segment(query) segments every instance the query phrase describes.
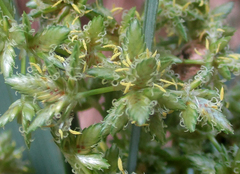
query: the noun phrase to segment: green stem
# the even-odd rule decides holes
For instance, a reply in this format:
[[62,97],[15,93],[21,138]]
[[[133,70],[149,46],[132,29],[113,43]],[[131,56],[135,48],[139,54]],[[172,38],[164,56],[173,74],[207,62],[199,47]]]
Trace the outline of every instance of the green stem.
[[3,1],[4,0],[0,0],[0,7],[4,15],[7,15],[12,21],[14,19],[10,12],[8,10]]
[[94,95],[106,93],[114,91],[118,91],[124,88],[121,86],[113,87],[115,86],[111,86],[109,87],[105,87],[97,89],[89,90],[90,91],[81,92],[76,95],[76,99],[83,98]]
[[214,136],[210,135],[209,134],[208,138],[217,150],[220,152],[222,151],[221,148],[220,144],[218,143]]
[[[144,16],[144,33],[146,45],[149,50],[152,51],[152,46],[154,35],[155,29],[155,25],[157,13],[158,5],[159,1],[157,0],[146,0],[145,5]],[[138,151],[138,146],[140,139],[141,127],[138,127],[134,125],[132,125],[132,133],[130,143],[129,153],[128,164],[128,173],[130,173],[134,172],[136,168]]]
[[25,57],[21,59],[21,74],[24,74],[25,76],[26,72],[26,57]]

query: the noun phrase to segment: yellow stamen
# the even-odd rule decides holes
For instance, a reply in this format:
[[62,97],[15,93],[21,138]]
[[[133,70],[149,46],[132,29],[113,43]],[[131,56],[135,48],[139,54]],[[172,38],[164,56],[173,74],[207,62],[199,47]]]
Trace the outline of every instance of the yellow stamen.
[[173,0],[173,7],[175,7],[176,1],[177,0]]
[[202,0],[201,1],[199,5],[200,7],[204,5],[204,1]]
[[217,31],[225,32],[226,31],[220,28],[218,28]]
[[87,46],[85,40],[82,40],[85,51],[87,51]]
[[88,10],[84,12],[86,14],[94,10]]
[[65,61],[66,60],[62,57],[58,55],[54,55],[54,57],[55,57],[61,61],[61,63]]
[[176,90],[178,90],[178,88],[177,84],[173,78],[172,79],[172,80],[175,86]]
[[139,15],[138,11],[135,11],[135,14],[138,20],[141,20],[140,13]]
[[85,55],[80,55],[79,57],[80,59],[85,57],[87,55],[83,54]]
[[202,39],[205,33],[206,33],[205,29],[204,31],[200,33],[199,40],[200,41],[202,41]]
[[94,76],[88,75],[86,73],[85,77],[92,78],[94,78]]
[[206,49],[209,50],[209,43],[208,39],[206,39],[206,43],[205,46],[206,44]]
[[220,48],[221,43],[219,43],[217,49],[216,48],[216,53],[218,53]]
[[118,49],[119,48],[115,47],[113,52],[114,54],[118,53]]
[[179,85],[183,87],[184,85],[184,83],[176,83]]
[[173,113],[175,111],[173,110],[169,110],[168,113],[169,114]]
[[224,88],[222,86],[220,93],[220,100],[222,101],[224,98]]
[[120,69],[116,69],[115,72],[128,71],[130,69],[128,68],[118,68]]
[[186,8],[193,2],[187,2],[182,8],[183,11],[187,9]]
[[109,16],[106,17],[109,19],[113,19],[113,17]]
[[130,60],[128,53],[126,56],[126,60],[129,65],[131,65],[132,64]]
[[71,4],[74,10],[80,14],[81,12],[79,8],[78,9],[77,5],[73,4]]
[[116,48],[116,45],[112,44],[107,44],[109,45],[105,45],[101,48]]
[[72,37],[71,41],[73,42],[78,36],[76,35]]
[[85,61],[83,69],[83,73],[86,71],[87,63]]
[[195,48],[194,49],[195,53],[201,56],[203,55]]
[[72,54],[72,52],[65,47],[64,46],[65,51],[70,54]]
[[112,9],[111,12],[112,13],[118,10],[120,10],[120,11],[124,9],[121,7],[116,7]]
[[121,55],[121,52],[114,54],[111,58],[110,60],[114,60],[115,59],[120,55]]
[[168,84],[175,85],[174,83],[163,79],[160,79],[160,81]]
[[125,94],[128,92],[131,85],[131,82],[130,82],[128,83],[127,84],[127,85],[124,91],[124,95]]
[[240,59],[239,58],[238,55],[240,54],[231,54],[227,55],[235,59],[236,60]]
[[83,134],[81,132],[72,130],[73,129],[69,129],[69,131],[71,134],[78,135]]
[[217,13],[219,14],[214,14],[213,17],[217,17],[223,15],[225,13]]
[[30,62],[29,64],[32,66],[34,66],[41,75],[43,73],[39,65],[38,65],[34,63]]
[[[127,86],[129,83],[121,82],[119,83],[123,86]],[[132,84],[130,83],[130,86],[135,86],[135,84]]]
[[123,173],[121,174],[125,174],[123,167],[121,158],[119,156],[118,161],[118,169]]
[[153,85],[159,88],[159,89],[165,93],[166,93],[166,90],[162,87],[159,85],[155,84]]
[[63,139],[63,132],[60,128],[58,131],[60,135],[60,138]]
[[174,33],[175,32],[171,31],[167,34],[167,37],[170,37],[174,35]]
[[178,41],[178,45],[179,47],[182,42],[182,37],[179,37]]
[[72,24],[73,26],[74,24],[79,17],[80,16],[76,16],[73,21]]
[[135,121],[131,121],[131,124],[135,124],[137,122]]
[[159,61],[157,61],[157,71],[159,71],[161,66],[161,62]]
[[122,62],[125,66],[129,67],[129,64],[126,64],[128,63],[124,60],[122,60]]
[[117,65],[121,65],[121,63],[119,62],[114,61],[113,63]]
[[212,106],[211,107],[211,108],[216,109],[218,109],[218,106],[214,105]]
[[162,114],[163,117],[166,117],[167,115],[166,111],[165,113],[164,111]]
[[157,49],[153,54],[152,57],[155,57],[157,53]]
[[147,47],[146,52],[147,58],[151,57],[150,56],[150,52],[148,48]]
[[229,60],[229,58],[227,57],[217,57],[220,59]]
[[61,0],[58,1],[54,4],[51,6],[54,7],[61,3],[63,1]]

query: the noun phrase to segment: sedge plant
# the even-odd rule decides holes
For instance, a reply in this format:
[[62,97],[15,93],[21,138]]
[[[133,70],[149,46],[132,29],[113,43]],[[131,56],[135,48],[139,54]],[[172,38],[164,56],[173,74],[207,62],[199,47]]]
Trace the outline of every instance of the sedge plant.
[[[239,105],[240,94],[238,85],[229,90],[225,83],[240,74],[240,55],[233,52],[229,47],[229,42],[236,29],[225,25],[224,20],[233,8],[233,2],[229,2],[210,11],[209,0],[197,0],[193,1],[181,0],[146,0],[143,12],[138,12],[135,7],[126,10],[121,7],[115,7],[110,10],[105,8],[101,0],[88,5],[87,0],[30,0],[27,5],[33,10],[28,14],[24,13],[18,22],[14,18],[14,8],[11,0],[1,0],[0,5],[0,51],[1,71],[6,83],[21,94],[21,99],[14,102],[0,118],[0,126],[3,127],[9,122],[16,119],[20,125],[20,130],[28,148],[33,140],[32,132],[40,128],[48,128],[56,144],[75,173],[81,174],[144,173],[148,174],[171,173],[218,173],[231,174],[240,172],[239,127]],[[76,113],[94,107],[102,116],[103,121],[83,129],[76,125]],[[16,49],[20,50],[18,57],[21,62],[20,68],[15,70]],[[35,19],[39,21],[41,27],[36,31],[31,28],[31,24]],[[122,22],[117,22],[113,16],[122,11]],[[84,25],[80,24],[82,17],[88,18],[89,22]],[[99,102],[100,98],[104,99],[103,103]]]

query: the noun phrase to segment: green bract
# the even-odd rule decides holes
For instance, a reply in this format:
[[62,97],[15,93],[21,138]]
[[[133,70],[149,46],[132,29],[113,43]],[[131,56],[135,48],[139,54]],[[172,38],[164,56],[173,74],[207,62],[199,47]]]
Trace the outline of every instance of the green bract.
[[[0,0],[0,53],[1,71],[6,83],[21,95],[21,99],[12,103],[4,114],[0,115],[0,127],[4,127],[7,123],[16,119],[21,126],[20,130],[29,149],[33,138],[31,133],[40,128],[50,129],[53,139],[75,173],[82,174],[110,174],[131,172],[156,174],[167,173],[199,173],[232,173],[240,170],[239,161],[240,156],[239,147],[234,143],[239,141],[239,126],[240,98],[239,85],[230,89],[224,82],[240,74],[240,54],[234,53],[229,48],[229,43],[235,31],[232,27],[226,26],[223,22],[233,7],[232,1],[210,11],[209,1],[205,0],[192,1],[182,0],[146,0],[144,12],[138,12],[136,6],[126,11],[121,7],[115,7],[109,10],[103,6],[102,0],[98,0],[90,4],[85,0],[31,0],[26,4],[33,9],[28,15],[24,12],[19,22],[14,19],[14,10],[12,2],[8,0]],[[78,125],[78,112],[94,107],[102,117],[102,121],[84,128]],[[38,30],[34,31],[31,26],[34,20],[39,20],[41,25]],[[122,11],[122,20],[118,23],[115,16]],[[83,115],[81,122],[83,126],[88,117]],[[0,145],[0,161],[4,153]],[[21,65],[15,62],[15,58],[19,58]],[[89,22],[84,22],[82,17],[88,18]]]

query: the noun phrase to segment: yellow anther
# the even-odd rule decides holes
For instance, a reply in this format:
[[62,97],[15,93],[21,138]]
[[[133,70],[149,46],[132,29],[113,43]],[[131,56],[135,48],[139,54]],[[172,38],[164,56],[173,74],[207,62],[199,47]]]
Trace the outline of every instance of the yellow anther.
[[204,31],[200,33],[199,40],[200,41],[202,41],[202,39],[205,33],[206,33],[205,29]]
[[70,33],[81,33],[83,31],[79,30],[74,30],[70,31]]
[[166,93],[166,91],[162,86],[155,84],[153,85],[157,87],[163,92]]
[[166,117],[167,115],[166,111],[165,113],[164,111],[162,114],[163,117]]
[[200,7],[204,5],[204,1],[202,0],[201,1],[199,5]]
[[146,55],[148,59],[150,56],[150,52],[148,48],[146,50]]
[[219,59],[228,60],[230,59],[227,57],[218,57]]
[[135,14],[138,20],[141,20],[140,14],[136,11],[135,10]]
[[101,48],[116,48],[116,45],[112,44],[107,44],[109,45],[105,45]]
[[72,52],[65,47],[64,46],[65,51],[70,54],[72,54]]
[[156,49],[152,56],[153,57],[155,57],[157,53],[157,51]]
[[180,46],[182,42],[182,37],[179,37],[178,42],[178,46]]
[[116,7],[112,9],[111,12],[112,13],[118,10],[120,10],[120,11],[124,9],[121,7]]
[[131,65],[132,64],[130,60],[128,53],[126,56],[126,60],[129,65]]
[[72,37],[71,41],[73,42],[78,36],[79,35],[76,35]]
[[[119,83],[123,86],[127,86],[129,83],[121,82]],[[135,86],[135,84],[130,83],[130,87],[131,86]]]
[[87,55],[84,54],[79,56],[80,59],[85,57]]
[[119,62],[114,61],[113,63],[117,65],[121,65],[121,63]]
[[216,109],[218,109],[218,106],[214,105],[212,106],[211,107],[211,108]]
[[124,95],[125,94],[128,92],[131,85],[131,82],[129,82],[129,84],[128,82],[124,91]]
[[175,85],[175,83],[162,79],[160,79],[160,81],[168,84]]
[[169,110],[168,113],[169,114],[173,113],[175,111],[173,110]]
[[224,98],[224,88],[222,86],[220,93],[220,100],[222,101]]
[[54,7],[61,3],[63,1],[61,0],[58,1],[54,4],[51,6]]
[[65,61],[66,60],[62,57],[58,55],[54,55],[54,57],[56,57],[59,61],[60,59],[61,63]]
[[121,174],[125,174],[123,167],[121,158],[119,156],[118,161],[118,169],[123,173]]
[[73,21],[72,24],[73,26],[74,24],[79,17],[80,16],[76,16]]
[[201,56],[203,55],[195,48],[194,49],[195,53]]
[[78,5],[76,5],[72,3],[73,4],[71,4],[74,10],[80,14],[81,14],[81,12],[79,8],[76,6]]
[[216,50],[216,53],[218,53],[220,48],[221,43],[219,43]]
[[88,10],[84,12],[86,14],[94,10]]
[[187,2],[182,8],[183,11],[187,9],[186,8],[193,2]]
[[122,60],[122,62],[125,66],[129,67],[129,64],[126,64],[128,63],[124,60]]
[[184,85],[184,83],[177,83],[178,85],[183,87]]
[[118,49],[119,48],[115,47],[113,52],[114,54],[118,53]]
[[230,103],[228,101],[226,104],[226,108],[229,108]]
[[87,63],[85,61],[83,69],[83,73],[86,71]]
[[209,41],[210,40],[206,39],[206,44],[205,45],[207,50],[209,50]]
[[108,16],[107,17],[107,18],[112,20],[113,18],[114,17]]
[[120,55],[121,55],[121,52],[114,54],[111,58],[110,60],[114,60],[115,59]]
[[69,128],[69,132],[72,134],[77,135],[83,134],[81,132],[70,129]]
[[175,32],[171,31],[167,34],[167,37],[170,37],[174,35],[174,33]]
[[60,135],[60,138],[63,139],[63,132],[60,128],[58,131]]
[[203,108],[202,109],[202,113],[203,115],[207,115],[208,114],[206,110]]
[[236,60],[240,59],[239,58],[238,56],[240,55],[238,54],[230,54],[227,56],[229,56],[235,59]]
[[159,61],[157,61],[157,71],[159,71],[161,66],[161,62]]
[[131,121],[131,124],[135,124],[137,122],[135,121]]
[[217,31],[225,32],[226,31],[220,28],[218,28]]
[[118,68],[120,69],[116,69],[115,72],[128,71],[130,69],[128,68]]
[[41,75],[43,73],[39,65],[38,65],[34,63],[30,63],[32,62],[28,63],[32,66],[34,66]]
[[85,40],[82,40],[83,46],[85,50],[86,52],[87,50],[87,46]]
[[175,86],[176,90],[178,90],[178,88],[177,84],[173,78],[172,79],[172,80]]
[[176,1],[177,0],[173,0],[173,7],[175,7]]

